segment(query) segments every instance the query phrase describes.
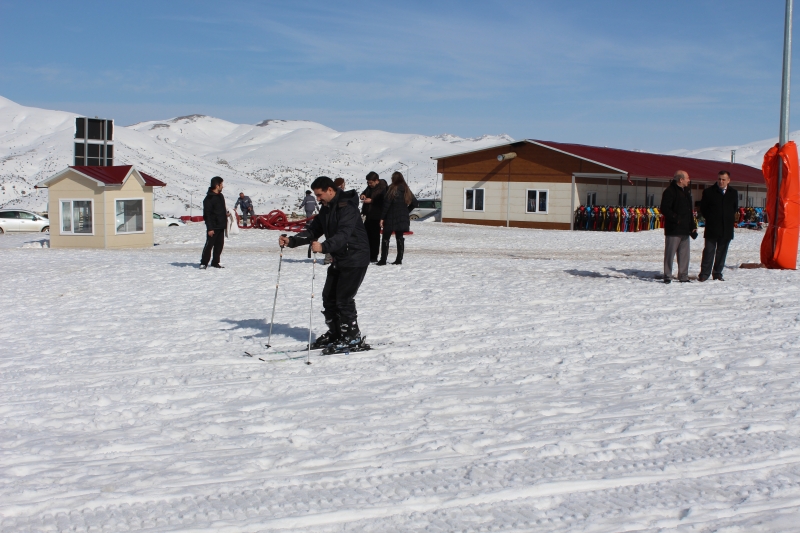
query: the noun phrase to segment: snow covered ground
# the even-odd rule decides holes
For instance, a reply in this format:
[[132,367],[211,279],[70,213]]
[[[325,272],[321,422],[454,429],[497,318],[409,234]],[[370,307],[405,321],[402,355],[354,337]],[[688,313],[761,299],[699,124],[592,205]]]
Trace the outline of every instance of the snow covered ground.
[[[0,237],[4,271],[0,299],[0,530],[5,531],[478,531],[796,531],[800,500],[800,288],[797,272],[737,269],[742,261],[757,261],[761,232],[739,231],[731,247],[725,283],[658,283],[663,237],[660,231],[632,234],[578,233],[415,223],[403,267],[371,267],[358,297],[360,325],[376,349],[359,354],[272,363],[241,355],[247,349],[266,359],[283,358],[263,352],[278,263],[277,232],[247,231],[227,241],[221,271],[197,269],[203,226],[156,229],[157,247],[128,251],[42,249],[42,234]],[[300,347],[307,335],[311,265],[302,249],[285,252],[273,345]],[[692,244],[692,273],[697,273],[702,238]],[[316,332],[323,328],[318,306],[313,313]],[[317,268],[318,294],[325,270]]]

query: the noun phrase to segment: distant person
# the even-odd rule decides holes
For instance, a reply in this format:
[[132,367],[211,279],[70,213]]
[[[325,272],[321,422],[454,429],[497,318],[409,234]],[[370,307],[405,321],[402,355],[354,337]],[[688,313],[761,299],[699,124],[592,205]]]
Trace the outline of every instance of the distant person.
[[719,172],[716,184],[707,188],[703,191],[700,207],[701,212],[705,220],[705,229],[704,234],[705,242],[698,281],[705,282],[712,274],[714,280],[724,281],[723,274],[727,253],[730,242],[734,237],[734,226],[735,218],[739,210],[738,201],[738,191],[729,185],[730,181],[730,173],[724,170]]
[[[336,353],[348,350],[357,350],[363,341],[357,321],[357,312],[354,298],[364,278],[369,265],[367,236],[358,210],[358,198],[355,191],[343,191],[335,187],[331,178],[320,176],[310,186],[323,206],[318,215],[299,233],[291,237],[281,236],[278,245],[293,248],[310,244],[314,253],[331,253],[334,263],[327,269],[327,276],[322,293],[323,314],[329,330],[318,337],[312,345],[312,349],[325,348],[324,353]],[[321,243],[317,241],[323,234],[326,240]]]
[[363,203],[362,208],[362,214],[365,218],[364,223],[369,242],[370,252],[370,262],[377,262],[380,249],[381,229],[380,222],[382,215],[384,196],[388,186],[385,180],[379,178],[379,175],[375,172],[370,172],[366,177],[367,185],[360,197]]
[[223,178],[216,176],[211,179],[210,187],[203,202],[203,216],[207,231],[207,238],[201,259],[201,269],[206,269],[211,259],[210,266],[216,268],[225,268],[220,265],[220,258],[224,245],[225,230],[227,225],[227,211],[222,191],[224,186]]
[[404,254],[404,233],[410,229],[410,210],[417,205],[416,199],[404,179],[403,175],[399,172],[393,172],[392,177],[392,183],[385,193],[380,225],[383,230],[383,234],[381,246],[381,258],[376,265],[386,265],[387,261],[391,234],[395,234],[397,249],[397,255],[395,261],[391,264],[401,265]]
[[243,226],[247,226],[250,215],[254,214],[254,211],[251,199],[242,192],[240,192],[239,197],[236,202],[234,206],[234,212],[236,208],[241,208],[242,216]]
[[344,179],[340,177],[341,178],[336,178],[333,182],[335,187],[341,190],[345,190],[345,181]]
[[660,209],[664,217],[665,251],[664,256],[664,283],[671,283],[673,277],[672,272],[673,262],[677,252],[678,272],[678,281],[683,282],[689,282],[688,276],[690,257],[690,237],[697,238],[697,228],[693,213],[693,205],[690,187],[690,179],[687,172],[680,170],[675,173],[673,179],[663,192]]
[[314,213],[317,208],[317,202],[311,190],[307,190],[305,198],[300,202],[300,207],[304,209],[306,216],[306,218],[310,218]]

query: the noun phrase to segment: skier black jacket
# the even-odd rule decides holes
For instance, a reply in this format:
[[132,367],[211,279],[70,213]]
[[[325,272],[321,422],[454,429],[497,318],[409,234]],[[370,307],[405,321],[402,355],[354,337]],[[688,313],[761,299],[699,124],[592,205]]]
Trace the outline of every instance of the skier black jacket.
[[733,188],[728,186],[724,194],[716,183],[703,191],[700,207],[700,211],[705,219],[705,230],[704,235],[705,239],[724,240],[732,240],[734,236],[734,228],[735,216],[738,210],[738,192]]
[[322,252],[331,255],[335,266],[346,267],[365,267],[369,265],[369,245],[366,231],[360,215],[358,205],[359,199],[355,190],[345,191],[339,190],[334,198],[326,205],[321,208],[317,216],[308,224],[304,230],[289,238],[288,246],[291,248],[306,245],[323,235],[327,238],[322,244]]
[[395,196],[391,199],[387,193],[384,197],[382,214],[381,218],[384,222],[383,226],[384,232],[399,231],[405,232],[410,230],[409,212],[417,203],[416,198],[413,197],[411,207],[405,203],[405,188],[401,186],[397,187]]
[[660,208],[661,212],[664,216],[664,234],[667,236],[677,236],[690,235],[696,229],[696,225],[693,214],[693,204],[691,192],[689,187],[682,188],[678,186],[675,180],[672,180],[670,184],[665,190],[663,194]]
[[203,215],[206,226],[208,230],[215,230],[227,228],[227,211],[224,196],[220,193],[214,193],[210,187],[207,194],[203,202]]
[[362,207],[362,214],[365,215],[367,220],[371,220],[380,221],[382,214],[384,197],[387,187],[387,182],[381,178],[375,188],[366,187],[361,194],[372,200],[371,203],[364,203]]

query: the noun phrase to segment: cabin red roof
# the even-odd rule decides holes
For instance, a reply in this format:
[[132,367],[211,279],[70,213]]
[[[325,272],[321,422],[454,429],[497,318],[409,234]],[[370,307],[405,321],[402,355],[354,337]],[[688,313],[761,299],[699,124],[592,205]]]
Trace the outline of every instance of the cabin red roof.
[[732,181],[763,185],[765,182],[761,169],[742,164],[675,156],[623,150],[619,149],[528,139],[527,142],[547,147],[588,160],[635,178],[671,178],[677,170],[685,170],[692,180],[715,181],[719,170],[729,170]]
[[[71,166],[70,168],[88,177],[108,185],[121,185],[132,168],[131,164],[122,166]],[[144,180],[146,186],[166,186],[165,183],[143,172],[138,171]]]

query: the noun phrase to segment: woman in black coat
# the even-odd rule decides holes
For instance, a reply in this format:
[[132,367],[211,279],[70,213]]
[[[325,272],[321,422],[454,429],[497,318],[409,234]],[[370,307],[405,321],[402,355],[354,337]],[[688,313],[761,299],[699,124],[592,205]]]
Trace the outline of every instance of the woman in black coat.
[[401,265],[404,252],[404,240],[403,233],[410,230],[410,222],[409,213],[417,204],[416,199],[406,183],[403,176],[400,172],[393,172],[392,181],[385,194],[383,204],[383,209],[380,223],[383,230],[383,234],[381,246],[381,257],[377,265],[386,265],[391,234],[395,234],[397,246],[397,258],[392,264]]

